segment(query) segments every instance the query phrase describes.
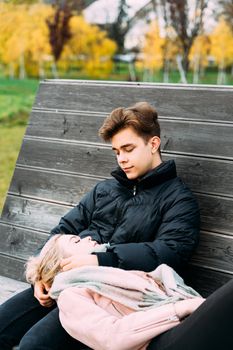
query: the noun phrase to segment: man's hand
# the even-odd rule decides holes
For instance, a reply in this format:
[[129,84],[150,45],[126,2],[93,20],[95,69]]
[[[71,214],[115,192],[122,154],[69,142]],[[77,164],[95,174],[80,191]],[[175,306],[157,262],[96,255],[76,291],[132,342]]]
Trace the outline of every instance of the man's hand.
[[85,266],[98,266],[98,260],[96,256],[91,254],[82,255],[78,254],[80,255],[74,255],[70,257],[63,259],[62,260],[60,265],[62,269],[63,272],[74,268]]
[[34,296],[39,302],[42,306],[46,307],[50,307],[54,304],[54,300],[50,298],[50,297],[48,294],[49,289],[48,286],[41,281],[36,281],[34,285]]

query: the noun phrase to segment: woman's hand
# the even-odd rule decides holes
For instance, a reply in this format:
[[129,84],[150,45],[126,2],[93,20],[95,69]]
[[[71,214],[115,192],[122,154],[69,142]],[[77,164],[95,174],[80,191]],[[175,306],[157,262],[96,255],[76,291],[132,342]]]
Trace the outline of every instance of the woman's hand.
[[188,316],[194,312],[205,300],[204,298],[200,297],[194,297],[196,298],[188,299],[176,302],[174,305],[176,313],[180,320]]
[[64,259],[63,258],[60,265],[61,267],[63,272],[75,268],[85,266],[98,266],[98,260],[96,255],[88,254],[82,255],[78,254],[80,255],[74,255]]
[[34,285],[34,296],[39,302],[42,306],[46,307],[50,307],[54,304],[54,300],[50,298],[49,294],[48,296],[49,288],[46,284],[41,281],[36,281]]

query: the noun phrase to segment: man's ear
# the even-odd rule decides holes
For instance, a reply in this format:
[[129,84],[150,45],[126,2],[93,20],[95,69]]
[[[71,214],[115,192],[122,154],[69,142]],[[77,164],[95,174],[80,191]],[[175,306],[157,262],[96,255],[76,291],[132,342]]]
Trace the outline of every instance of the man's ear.
[[155,154],[158,150],[160,146],[161,142],[161,139],[157,136],[155,136],[150,139],[151,149],[152,154]]

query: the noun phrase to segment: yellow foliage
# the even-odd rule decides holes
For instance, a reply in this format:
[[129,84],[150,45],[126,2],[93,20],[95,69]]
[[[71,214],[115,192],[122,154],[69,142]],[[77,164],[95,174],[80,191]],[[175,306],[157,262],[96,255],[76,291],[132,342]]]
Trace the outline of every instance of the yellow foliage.
[[210,36],[211,42],[211,54],[215,59],[216,63],[222,67],[220,68],[224,68],[232,64],[233,64],[233,34],[229,26],[222,17],[219,22],[215,28]]
[[80,68],[87,72],[87,73],[93,77],[103,77],[108,75],[112,69],[112,63],[111,59],[113,55],[116,51],[116,44],[111,40],[107,38],[106,32],[102,31],[96,26],[91,25],[86,22],[83,17],[79,16],[74,16],[71,20],[70,25],[72,36],[70,40],[65,47],[62,57],[63,60],[72,57],[79,62]]
[[[6,65],[11,64],[11,67],[18,71],[20,65],[24,64],[29,72],[33,72],[38,74],[39,68],[46,62],[52,63],[51,48],[49,42],[49,32],[46,20],[54,15],[54,8],[50,5],[41,4],[23,5],[0,3],[0,61]],[[68,69],[71,61],[77,61],[83,72],[96,77],[108,75],[112,68],[111,58],[116,50],[116,44],[111,40],[107,38],[106,32],[101,31],[97,26],[93,26],[89,24],[80,16],[73,16],[70,22],[72,37],[67,43],[62,54],[61,61],[58,65],[63,69]]]
[[193,68],[198,64],[199,67],[204,67],[208,66],[208,56],[210,52],[211,44],[209,37],[206,35],[200,35],[195,38],[195,39],[190,51],[189,57],[190,63]]
[[165,39],[161,37],[159,27],[157,22],[153,21],[150,26],[148,31],[146,34],[144,44],[142,50],[142,60],[144,64],[144,67],[148,69],[160,69],[163,65],[163,51],[165,43]]
[[48,30],[45,21],[49,14],[53,11],[51,6],[40,4],[31,5],[30,7],[26,5],[21,5],[1,4],[0,17],[0,56],[3,63],[18,62],[21,56],[28,57],[33,61],[37,61],[41,60],[43,54],[48,54],[51,52],[48,40]]

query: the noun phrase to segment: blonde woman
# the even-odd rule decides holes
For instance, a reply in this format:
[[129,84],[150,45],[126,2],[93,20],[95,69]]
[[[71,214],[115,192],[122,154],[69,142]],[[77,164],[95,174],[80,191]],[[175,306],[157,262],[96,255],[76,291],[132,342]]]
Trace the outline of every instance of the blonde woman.
[[[71,256],[86,254],[92,254],[106,250],[106,245],[99,245],[89,237],[82,239],[74,235],[56,235],[45,245],[39,256],[30,258],[27,264],[26,275],[29,282],[43,281],[51,298],[56,299],[59,309],[59,315],[62,326],[71,336],[95,350],[129,350],[156,349],[160,350],[193,349],[228,349],[233,345],[233,339],[229,331],[232,327],[226,322],[230,311],[223,317],[223,312],[219,313],[219,309],[228,303],[229,311],[233,309],[233,301],[229,302],[229,291],[233,292],[233,282],[222,288],[205,301],[191,288],[186,286],[174,270],[166,265],[161,265],[154,271],[150,273],[139,271],[125,271],[117,268],[88,266],[73,269],[69,262]],[[148,344],[153,337],[153,343]],[[228,347],[221,347],[224,343]]]

